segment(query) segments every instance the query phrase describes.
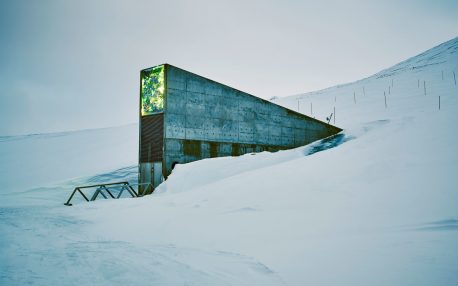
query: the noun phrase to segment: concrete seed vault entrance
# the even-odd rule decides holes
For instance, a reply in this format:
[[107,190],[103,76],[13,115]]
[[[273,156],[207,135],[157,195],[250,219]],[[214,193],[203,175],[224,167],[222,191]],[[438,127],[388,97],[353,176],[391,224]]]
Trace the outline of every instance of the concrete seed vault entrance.
[[[139,184],[151,183],[154,189],[171,173],[173,164],[185,163],[207,158],[225,156],[236,156],[252,152],[275,151],[298,147],[338,133],[341,129],[262,99],[168,64],[164,64],[140,71],[140,97]],[[152,188],[143,188],[139,185],[139,194],[152,193]]]

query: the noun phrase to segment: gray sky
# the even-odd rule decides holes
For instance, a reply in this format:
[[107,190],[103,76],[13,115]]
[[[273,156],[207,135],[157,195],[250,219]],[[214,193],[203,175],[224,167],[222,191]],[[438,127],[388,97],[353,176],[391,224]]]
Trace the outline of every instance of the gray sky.
[[26,134],[113,126],[138,122],[139,70],[166,62],[261,97],[284,96],[323,88],[360,79],[457,36],[458,32],[458,1],[394,1],[235,1],[95,1],[38,1],[2,0],[0,4],[0,135]]

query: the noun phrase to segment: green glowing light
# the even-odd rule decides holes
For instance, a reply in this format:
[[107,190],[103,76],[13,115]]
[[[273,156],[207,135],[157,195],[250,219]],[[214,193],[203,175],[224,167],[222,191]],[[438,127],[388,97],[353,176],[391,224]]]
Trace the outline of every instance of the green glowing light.
[[147,71],[143,71],[141,77],[141,116],[162,112],[164,108],[164,92],[165,88],[164,81],[164,64],[153,68]]

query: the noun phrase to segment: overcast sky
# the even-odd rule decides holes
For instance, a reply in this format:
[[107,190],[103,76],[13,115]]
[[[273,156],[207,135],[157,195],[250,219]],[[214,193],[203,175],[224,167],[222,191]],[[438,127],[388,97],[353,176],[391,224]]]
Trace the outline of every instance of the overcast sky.
[[169,63],[263,98],[288,95],[320,89],[366,77],[443,42],[458,36],[458,1],[401,1],[397,0],[381,1],[214,1],[96,1],[36,1],[2,0],[0,4],[0,135],[25,134],[115,126],[138,121],[139,73],[141,69],[163,63]]

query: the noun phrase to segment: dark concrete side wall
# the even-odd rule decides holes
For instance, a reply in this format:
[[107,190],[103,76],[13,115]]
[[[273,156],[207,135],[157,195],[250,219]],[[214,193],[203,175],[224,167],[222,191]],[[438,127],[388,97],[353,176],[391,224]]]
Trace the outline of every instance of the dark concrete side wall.
[[[266,150],[273,151],[297,147],[340,132],[340,129],[322,122],[237,90],[191,73],[172,66],[166,65],[166,102],[164,123],[165,141],[165,152],[164,156],[167,172],[169,173],[173,162],[185,163],[208,157],[214,157],[235,155]],[[190,149],[195,148],[200,144],[200,149],[193,153]]]

